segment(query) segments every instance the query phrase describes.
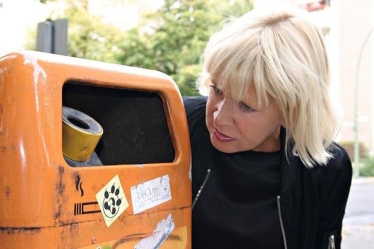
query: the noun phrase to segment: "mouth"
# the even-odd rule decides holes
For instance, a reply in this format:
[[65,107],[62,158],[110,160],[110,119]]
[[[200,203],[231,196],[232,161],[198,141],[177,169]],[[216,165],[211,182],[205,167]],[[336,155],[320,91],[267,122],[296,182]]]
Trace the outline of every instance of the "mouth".
[[215,128],[214,127],[213,133],[218,140],[222,142],[231,142],[237,140],[233,138],[221,133]]

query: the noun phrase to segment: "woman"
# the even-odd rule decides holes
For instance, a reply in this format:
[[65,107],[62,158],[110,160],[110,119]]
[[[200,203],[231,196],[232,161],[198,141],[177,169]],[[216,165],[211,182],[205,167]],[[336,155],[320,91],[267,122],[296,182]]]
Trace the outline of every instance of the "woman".
[[328,60],[321,31],[303,11],[284,11],[260,12],[253,11],[227,24],[223,29],[212,36],[204,52],[204,70],[198,83],[201,91],[208,90],[208,97],[193,97],[184,99],[189,124],[192,153],[193,204],[192,237],[193,248],[281,248],[289,249],[314,248],[340,248],[342,221],[350,187],[352,172],[350,159],[344,149],[333,142],[337,129],[337,123],[329,98],[329,73]]

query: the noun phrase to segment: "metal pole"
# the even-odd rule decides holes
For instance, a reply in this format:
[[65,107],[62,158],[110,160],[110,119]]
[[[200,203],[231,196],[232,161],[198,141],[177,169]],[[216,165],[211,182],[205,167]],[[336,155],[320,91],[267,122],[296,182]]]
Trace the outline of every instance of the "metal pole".
[[60,19],[55,21],[47,20],[38,24],[37,37],[37,51],[45,52],[50,53],[62,55],[68,55],[68,19]]
[[47,20],[47,21],[39,23],[37,27],[37,43],[36,50],[39,51],[43,52],[52,53],[53,51],[53,23],[51,20]]
[[356,69],[355,86],[355,92],[354,113],[354,130],[355,134],[354,147],[354,177],[357,177],[356,178],[360,176],[359,161],[359,137],[358,120],[359,116],[358,111],[358,100],[359,80],[359,72],[364,49],[373,31],[374,27],[372,27],[369,32],[364,41],[361,47],[359,55]]

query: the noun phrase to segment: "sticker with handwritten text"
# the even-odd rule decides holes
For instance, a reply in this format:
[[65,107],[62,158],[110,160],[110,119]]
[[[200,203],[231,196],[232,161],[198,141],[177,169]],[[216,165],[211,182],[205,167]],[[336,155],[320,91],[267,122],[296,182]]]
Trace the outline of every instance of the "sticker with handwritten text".
[[170,182],[169,175],[165,175],[152,180],[151,180],[135,186],[131,187],[131,194],[133,209],[134,214],[136,214],[166,202],[172,199],[171,195]]

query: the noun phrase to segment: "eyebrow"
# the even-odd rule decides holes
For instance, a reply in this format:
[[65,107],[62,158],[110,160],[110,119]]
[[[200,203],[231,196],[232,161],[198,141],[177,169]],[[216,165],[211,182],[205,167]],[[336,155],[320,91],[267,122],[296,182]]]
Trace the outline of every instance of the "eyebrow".
[[217,83],[216,79],[210,78],[211,83],[214,83],[212,84],[217,85]]

